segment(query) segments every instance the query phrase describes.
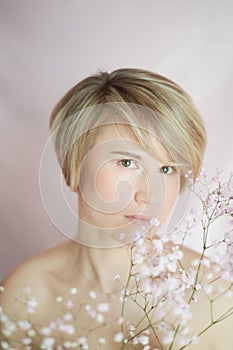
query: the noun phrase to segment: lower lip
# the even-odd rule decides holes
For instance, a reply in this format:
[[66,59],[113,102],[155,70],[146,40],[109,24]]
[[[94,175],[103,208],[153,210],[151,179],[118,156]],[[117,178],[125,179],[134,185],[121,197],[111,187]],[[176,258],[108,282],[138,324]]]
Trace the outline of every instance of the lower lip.
[[136,224],[140,226],[145,226],[150,224],[150,220],[148,219],[143,219],[135,217],[127,216],[126,217],[127,219],[134,222]]

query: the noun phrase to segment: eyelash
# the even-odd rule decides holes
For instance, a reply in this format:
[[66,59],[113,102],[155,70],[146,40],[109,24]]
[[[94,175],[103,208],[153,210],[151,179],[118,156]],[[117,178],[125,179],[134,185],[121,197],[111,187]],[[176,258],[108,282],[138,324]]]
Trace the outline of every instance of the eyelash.
[[118,162],[122,167],[132,169],[132,168],[133,167],[125,166],[124,167],[123,162],[129,161],[134,163],[135,165],[133,168],[133,169],[137,168],[138,170],[138,167],[135,161],[132,159],[124,158],[126,159],[122,159],[119,161]]
[[[166,175],[171,175],[175,172],[175,168],[171,166],[166,165],[161,167],[160,168],[160,172]],[[169,173],[162,171],[166,168],[171,168],[172,172],[170,173]]]

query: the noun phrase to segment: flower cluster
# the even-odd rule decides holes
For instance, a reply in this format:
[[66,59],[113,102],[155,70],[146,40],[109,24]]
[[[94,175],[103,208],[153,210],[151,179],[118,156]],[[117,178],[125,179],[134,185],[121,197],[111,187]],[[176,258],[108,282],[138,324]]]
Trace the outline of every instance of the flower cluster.
[[[62,296],[56,296],[56,303],[61,306],[61,314],[55,319],[44,325],[39,325],[32,320],[38,309],[37,300],[31,295],[29,287],[24,290],[24,298],[20,301],[25,307],[27,318],[16,321],[0,307],[0,319],[1,323],[0,340],[2,349],[19,349],[30,350],[34,349],[59,350],[71,348],[82,349],[92,349],[95,343],[95,349],[131,349],[156,350],[175,349],[182,350],[199,341],[201,335],[215,324],[223,321],[233,313],[233,174],[227,175],[220,171],[210,181],[203,169],[198,179],[190,185],[192,191],[199,201],[199,206],[191,210],[182,224],[169,233],[160,231],[152,235],[150,231],[145,232],[144,228],[136,233],[137,237],[128,247],[130,254],[130,267],[127,280],[122,282],[120,275],[116,275],[114,279],[119,287],[119,291],[113,299],[101,296],[100,291],[90,290],[85,300],[80,300],[78,288],[72,287],[69,292],[69,299]],[[190,326],[193,315],[193,310],[192,306],[198,303],[201,295],[205,295],[210,304],[210,316],[207,325],[195,334]],[[188,267],[184,261],[185,250],[184,246],[186,238],[192,234],[199,237],[202,231],[202,251],[199,257],[192,260]],[[226,219],[227,227],[221,238],[214,238],[210,229],[218,219]],[[216,316],[214,312],[215,302],[221,298],[232,298],[231,307]],[[130,318],[128,311],[133,308],[137,311],[137,317]],[[111,310],[113,303],[119,305],[118,309]],[[82,321],[85,315],[87,322]],[[158,225],[155,218],[154,226]],[[1,293],[5,292],[2,286]]]

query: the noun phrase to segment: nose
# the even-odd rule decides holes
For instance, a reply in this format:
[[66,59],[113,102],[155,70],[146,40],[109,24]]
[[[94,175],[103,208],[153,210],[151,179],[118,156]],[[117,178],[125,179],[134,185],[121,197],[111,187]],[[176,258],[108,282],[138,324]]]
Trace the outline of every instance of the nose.
[[134,199],[136,203],[141,204],[147,204],[149,199],[149,185],[148,180],[145,175],[145,174],[141,173],[135,180],[136,180],[134,184]]
[[134,195],[134,199],[136,203],[137,202],[139,204],[147,204],[148,202],[148,193],[147,195],[146,191],[138,190],[140,191],[136,191]]
[[141,174],[141,176],[138,176],[136,181],[134,183],[134,200],[137,204],[144,205],[149,205],[157,208],[158,203],[163,203],[165,194],[163,181],[162,181],[155,176],[153,176],[154,174],[145,176],[145,174]]

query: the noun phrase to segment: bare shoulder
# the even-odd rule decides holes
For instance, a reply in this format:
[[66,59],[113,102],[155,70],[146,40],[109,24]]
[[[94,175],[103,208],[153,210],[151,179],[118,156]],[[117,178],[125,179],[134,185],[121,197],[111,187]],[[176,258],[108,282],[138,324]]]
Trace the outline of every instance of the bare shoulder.
[[62,267],[62,261],[66,248],[66,244],[62,244],[46,252],[28,260],[13,270],[1,283],[1,285],[4,289],[4,291],[0,293],[0,304],[6,312],[10,314],[14,313],[17,318],[25,316],[25,298],[32,296],[41,306],[40,310],[43,314],[43,308],[46,308],[53,293],[54,280],[60,275],[59,271]]

